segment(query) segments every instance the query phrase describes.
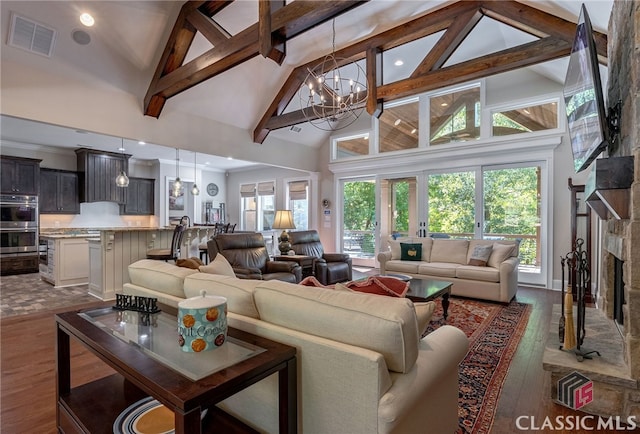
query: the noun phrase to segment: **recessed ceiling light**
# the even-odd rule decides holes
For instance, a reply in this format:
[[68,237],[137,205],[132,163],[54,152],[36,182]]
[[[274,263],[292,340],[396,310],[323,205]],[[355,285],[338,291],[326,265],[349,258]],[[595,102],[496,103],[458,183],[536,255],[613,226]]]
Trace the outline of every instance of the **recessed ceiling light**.
[[230,156],[226,158],[228,159],[226,160],[232,160],[234,159]]
[[90,27],[94,25],[95,23],[95,21],[93,17],[88,13],[82,13],[80,16],[80,22],[84,25],[88,27]]
[[411,134],[415,134],[417,131],[417,130],[415,127],[413,130],[412,128]]
[[525,109],[523,111],[524,113],[529,115],[530,114],[531,114],[529,110]]
[[394,123],[395,126],[397,126],[401,123],[401,119],[398,118]]
[[442,103],[441,104],[442,107],[447,107],[448,105],[448,103],[444,102]]
[[369,140],[369,135],[368,134],[364,136],[364,140]]
[[395,67],[396,66],[402,66],[404,64],[403,60],[399,59],[394,62]]
[[120,147],[119,146],[118,151],[124,152],[125,150],[125,148],[124,147]]
[[138,144],[141,145],[146,145],[146,142],[142,141],[138,141]]

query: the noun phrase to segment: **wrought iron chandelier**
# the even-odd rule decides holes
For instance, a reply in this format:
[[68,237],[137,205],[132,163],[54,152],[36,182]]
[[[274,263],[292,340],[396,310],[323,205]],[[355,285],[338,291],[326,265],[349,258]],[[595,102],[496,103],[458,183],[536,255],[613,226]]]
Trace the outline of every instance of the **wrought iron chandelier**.
[[335,19],[333,21],[332,53],[328,55],[316,66],[308,69],[308,73],[299,92],[300,102],[303,114],[314,127],[327,131],[334,131],[348,126],[355,122],[362,113],[366,105],[368,90],[365,71],[357,62],[347,63],[346,59],[335,57]]

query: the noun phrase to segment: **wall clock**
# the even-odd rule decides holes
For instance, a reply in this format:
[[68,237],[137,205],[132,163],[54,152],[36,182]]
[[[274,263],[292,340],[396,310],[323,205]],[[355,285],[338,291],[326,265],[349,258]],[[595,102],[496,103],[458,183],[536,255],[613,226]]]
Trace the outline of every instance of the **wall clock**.
[[214,183],[209,183],[206,188],[208,195],[212,196],[216,196],[218,194],[219,190],[218,186]]

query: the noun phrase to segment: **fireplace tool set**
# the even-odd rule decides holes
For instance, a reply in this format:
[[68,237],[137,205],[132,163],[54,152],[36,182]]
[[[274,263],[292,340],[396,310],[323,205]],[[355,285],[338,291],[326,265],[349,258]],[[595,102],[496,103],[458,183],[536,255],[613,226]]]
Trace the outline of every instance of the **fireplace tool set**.
[[[585,322],[586,304],[585,295],[590,283],[590,271],[588,265],[587,251],[583,250],[584,240],[579,237],[576,241],[576,250],[572,251],[561,257],[562,275],[562,315],[559,322],[559,338],[561,345],[560,350],[573,351],[580,363],[585,359],[591,359],[594,353],[600,356],[599,351],[585,351],[582,346],[586,332],[585,329]],[[573,291],[576,291],[577,305],[577,323],[574,325],[573,310]],[[566,266],[568,273],[568,281],[566,291],[564,286],[565,270]],[[571,275],[575,275],[575,282],[571,281]],[[575,270],[575,274],[571,272]]]

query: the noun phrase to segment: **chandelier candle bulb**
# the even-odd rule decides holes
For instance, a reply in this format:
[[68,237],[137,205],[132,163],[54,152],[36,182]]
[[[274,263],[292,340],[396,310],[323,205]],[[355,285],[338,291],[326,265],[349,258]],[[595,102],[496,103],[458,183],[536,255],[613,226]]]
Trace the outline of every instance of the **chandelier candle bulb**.
[[218,296],[207,296],[203,289],[200,296],[190,298],[178,303],[178,343],[182,351],[196,353],[215,349],[223,345],[227,337],[227,298]]

